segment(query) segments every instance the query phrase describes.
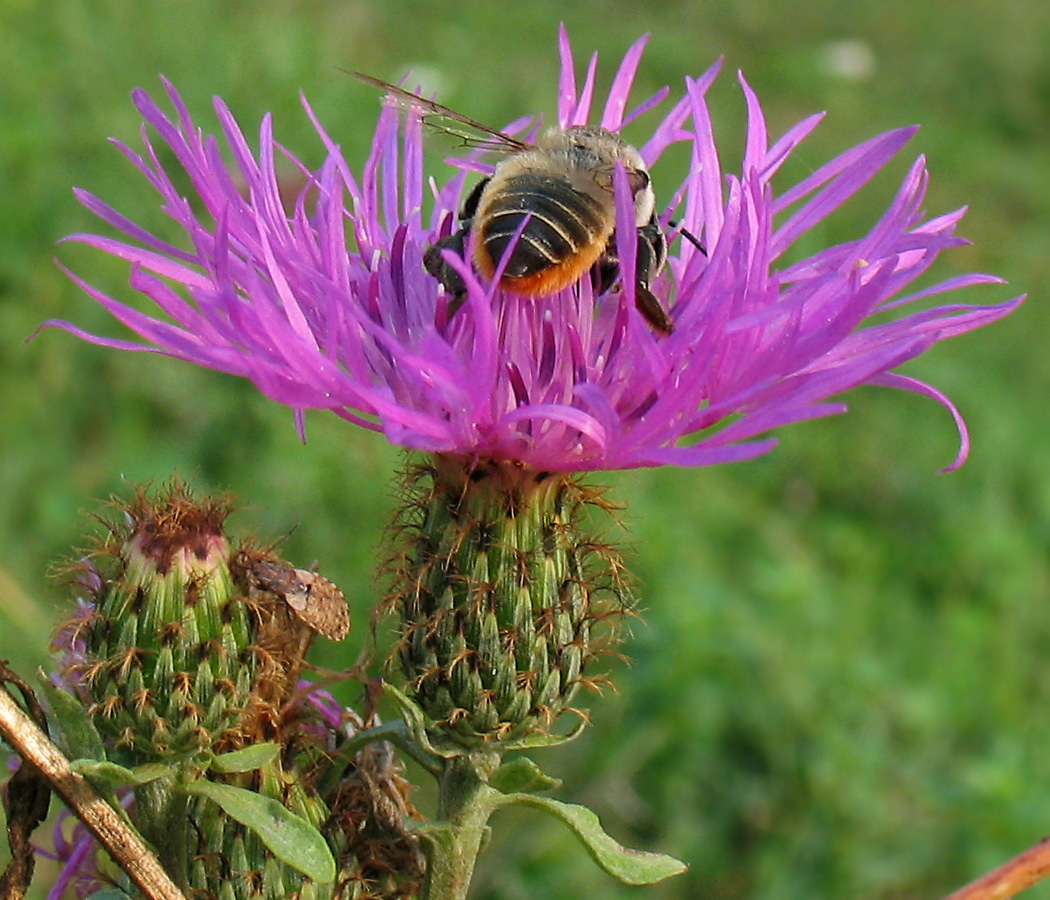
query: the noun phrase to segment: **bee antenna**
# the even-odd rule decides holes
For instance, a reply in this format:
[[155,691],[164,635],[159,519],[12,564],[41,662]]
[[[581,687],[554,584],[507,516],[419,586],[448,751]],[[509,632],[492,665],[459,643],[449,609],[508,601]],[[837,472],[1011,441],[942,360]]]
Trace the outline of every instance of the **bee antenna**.
[[708,255],[706,248],[702,242],[688,230],[680,226],[672,220],[668,224],[673,228],[678,230],[679,234],[693,244],[704,256]]

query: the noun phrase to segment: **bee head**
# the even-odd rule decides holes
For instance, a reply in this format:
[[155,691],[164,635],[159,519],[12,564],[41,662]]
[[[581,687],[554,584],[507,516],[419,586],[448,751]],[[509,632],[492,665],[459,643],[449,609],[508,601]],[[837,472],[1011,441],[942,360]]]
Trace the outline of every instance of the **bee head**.
[[536,144],[538,150],[553,154],[564,154],[571,166],[590,173],[591,177],[606,190],[611,190],[613,170],[618,162],[624,166],[634,198],[636,225],[640,227],[650,223],[655,210],[656,201],[647,167],[638,150],[607,129],[594,126],[573,126],[567,129],[549,129]]

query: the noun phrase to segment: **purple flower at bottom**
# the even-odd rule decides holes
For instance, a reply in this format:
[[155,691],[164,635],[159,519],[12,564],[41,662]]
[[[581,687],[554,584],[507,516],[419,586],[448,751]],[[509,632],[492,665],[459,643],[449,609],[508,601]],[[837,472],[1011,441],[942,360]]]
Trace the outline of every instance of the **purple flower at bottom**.
[[[98,841],[80,821],[73,821],[72,813],[63,807],[59,813],[52,830],[52,851],[38,846],[37,851],[44,858],[53,860],[61,865],[60,871],[45,900],[62,900],[70,889],[78,900],[82,900],[113,884],[112,876],[105,873],[108,862],[108,858]],[[130,791],[123,789],[120,793],[120,803],[125,811],[132,811],[134,806],[134,794]]]
[[[961,434],[955,469],[969,452],[965,425],[952,403],[933,387],[891,371],[940,340],[993,322],[1016,308],[1022,297],[995,306],[925,305],[932,297],[1000,279],[975,273],[915,288],[941,250],[966,243],[954,233],[964,210],[926,219],[921,209],[928,179],[923,158],[916,159],[891,204],[867,234],[790,263],[793,247],[861,188],[908,142],[915,128],[900,129],[874,138],[837,157],[794,186],[774,191],[773,177],[821,118],[809,117],[770,144],[760,102],[740,77],[749,117],[740,174],[722,171],[705,95],[718,74],[717,64],[698,79],[686,78],[685,92],[638,150],[651,169],[671,142],[689,143],[691,171],[659,219],[673,237],[672,218],[702,240],[706,253],[684,240],[672,240],[669,263],[651,286],[676,326],[668,337],[654,331],[634,308],[634,210],[625,178],[615,178],[622,282],[597,297],[588,278],[546,298],[524,299],[488,284],[463,265],[468,299],[450,316],[448,294],[422,266],[423,254],[456,220],[469,170],[491,172],[478,155],[461,161],[461,171],[441,186],[423,176],[421,118],[388,105],[379,117],[371,152],[359,177],[306,106],[328,154],[323,166],[312,173],[275,142],[269,116],[262,123],[255,155],[223,102],[214,103],[234,163],[225,160],[216,139],[199,132],[174,88],[164,83],[177,115],[170,119],[142,89],[133,100],[156,137],[143,128],[144,155],[121,148],[162,197],[163,209],[185,229],[188,249],[162,242],[87,192],[77,191],[81,203],[131,240],[76,234],[76,239],[131,263],[131,286],[154,301],[166,318],[153,318],[75,279],[145,344],[88,334],[68,322],[49,322],[102,345],[163,353],[251,379],[264,394],[297,410],[328,409],[409,449],[520,462],[538,469],[560,471],[719,463],[759,456],[777,443],[764,434],[781,425],[844,411],[845,404],[827,400],[858,384],[877,384],[925,394],[951,410]],[[569,42],[562,30],[558,126],[595,123],[615,132],[664,98],[666,91],[624,114],[645,39],[625,54],[600,117],[591,115],[596,56],[578,86]],[[301,170],[308,183],[286,213],[276,172],[280,154]],[[182,197],[153,148],[157,138],[173,152],[197,192],[192,200]]]

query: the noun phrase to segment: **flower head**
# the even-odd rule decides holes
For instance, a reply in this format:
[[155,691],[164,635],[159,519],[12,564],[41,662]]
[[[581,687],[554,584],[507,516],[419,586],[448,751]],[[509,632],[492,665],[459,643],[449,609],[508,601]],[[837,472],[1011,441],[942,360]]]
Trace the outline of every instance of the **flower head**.
[[[306,106],[328,155],[320,169],[311,172],[275,142],[270,117],[263,118],[256,155],[223,102],[214,102],[234,164],[225,161],[216,139],[199,131],[174,88],[164,83],[177,115],[170,119],[143,90],[133,100],[157,138],[143,131],[145,155],[122,149],[162,197],[164,210],[186,231],[186,248],[159,240],[87,192],[77,192],[82,203],[129,239],[77,234],[74,238],[130,262],[132,286],[155,302],[166,318],[151,317],[76,279],[91,295],[144,340],[143,344],[88,334],[67,322],[51,322],[102,345],[163,353],[251,379],[264,394],[297,410],[324,408],[414,450],[521,462],[539,470],[566,471],[675,464],[700,465],[757,457],[776,442],[764,434],[777,426],[846,410],[828,399],[858,384],[878,384],[926,394],[950,409],[960,429],[959,466],[969,450],[965,426],[951,402],[933,387],[892,371],[938,341],[1000,319],[1024,298],[993,306],[923,305],[929,298],[998,279],[973,273],[919,289],[912,286],[942,250],[965,242],[954,233],[964,210],[926,219],[921,211],[928,177],[922,157],[915,161],[888,209],[866,235],[786,263],[790,249],[868,182],[909,140],[915,129],[891,131],[851,149],[787,190],[773,190],[773,176],[821,118],[810,117],[770,144],[759,101],[741,76],[749,119],[741,172],[722,171],[706,100],[719,66],[686,81],[685,91],[638,150],[649,168],[674,141],[691,146],[691,171],[659,218],[670,235],[673,214],[705,247],[673,239],[668,265],[650,287],[675,321],[668,337],[653,330],[634,308],[635,214],[625,177],[615,178],[618,224],[615,239],[623,279],[599,297],[588,279],[540,299],[516,297],[484,281],[458,259],[449,260],[466,283],[466,302],[450,316],[449,295],[423,267],[424,252],[456,221],[469,170],[491,171],[478,156],[460,162],[462,171],[440,186],[424,179],[421,118],[389,106],[380,114],[371,152],[359,176]],[[625,114],[645,40],[637,41],[623,59],[600,117],[592,114],[596,56],[579,86],[569,43],[562,31],[558,126],[595,122],[613,131],[665,98],[666,90]],[[286,213],[276,175],[279,154],[301,169],[309,182]],[[157,139],[172,151],[198,193],[193,203],[181,195],[153,146]]]

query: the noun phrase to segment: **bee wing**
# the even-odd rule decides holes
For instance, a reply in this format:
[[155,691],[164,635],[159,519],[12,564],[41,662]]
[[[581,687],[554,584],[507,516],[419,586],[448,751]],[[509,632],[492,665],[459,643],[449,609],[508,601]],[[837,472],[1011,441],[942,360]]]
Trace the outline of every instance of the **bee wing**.
[[[505,133],[484,125],[450,108],[389,83],[359,72],[344,70],[348,74],[365,83],[381,89],[394,98],[399,105],[418,108],[424,111],[423,121],[430,127],[463,140],[466,145],[489,150],[503,150],[509,152],[519,152],[530,149],[532,145],[518,140]],[[445,123],[452,122],[471,130],[465,131]]]

